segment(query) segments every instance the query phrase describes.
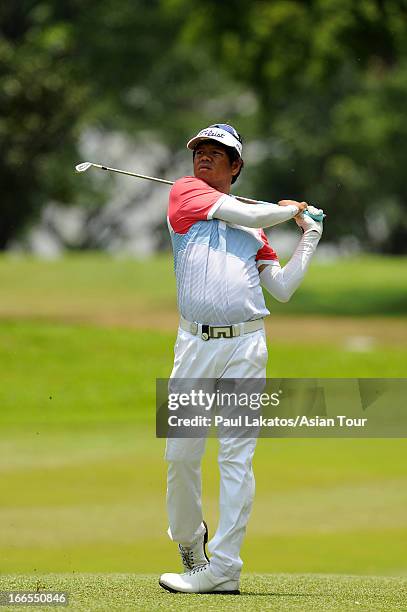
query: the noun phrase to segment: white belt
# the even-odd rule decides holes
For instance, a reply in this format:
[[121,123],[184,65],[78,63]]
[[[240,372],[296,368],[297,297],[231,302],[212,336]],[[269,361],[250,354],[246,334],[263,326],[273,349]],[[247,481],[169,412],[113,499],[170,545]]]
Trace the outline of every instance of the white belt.
[[226,338],[230,338],[253,332],[259,330],[264,329],[264,323],[263,319],[259,319],[251,321],[229,325],[211,325],[188,321],[181,316],[180,319],[180,328],[194,335],[200,335],[203,340]]

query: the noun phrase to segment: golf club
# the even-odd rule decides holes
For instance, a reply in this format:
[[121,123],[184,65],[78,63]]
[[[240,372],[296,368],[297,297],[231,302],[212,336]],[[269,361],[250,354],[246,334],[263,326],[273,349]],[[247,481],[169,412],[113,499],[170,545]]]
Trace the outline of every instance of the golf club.
[[[75,170],[80,173],[82,173],[93,167],[107,171],[114,172],[134,177],[148,180],[169,185],[173,185],[175,181],[172,181],[140,174],[128,171],[118,169],[90,162],[83,162],[75,165]],[[254,204],[259,204],[261,201],[240,196],[234,196],[236,199],[245,203]],[[313,214],[308,211],[304,211],[304,214],[308,214],[313,219],[321,222],[326,215],[323,213],[317,214]]]
[[104,170],[118,173],[139,178],[170,185],[171,185],[175,182],[167,180],[131,172],[109,167],[99,164],[88,162],[84,162],[75,166],[75,170],[80,173],[85,172],[92,167],[98,168]]

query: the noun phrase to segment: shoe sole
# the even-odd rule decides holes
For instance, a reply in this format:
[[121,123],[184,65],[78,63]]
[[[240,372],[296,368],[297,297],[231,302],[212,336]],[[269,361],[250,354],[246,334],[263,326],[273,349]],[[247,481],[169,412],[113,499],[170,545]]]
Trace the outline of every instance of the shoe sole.
[[240,590],[224,591],[220,591],[198,592],[190,592],[178,591],[159,581],[160,586],[166,590],[171,593],[178,594],[178,593],[187,594],[198,594],[229,595],[240,595]]

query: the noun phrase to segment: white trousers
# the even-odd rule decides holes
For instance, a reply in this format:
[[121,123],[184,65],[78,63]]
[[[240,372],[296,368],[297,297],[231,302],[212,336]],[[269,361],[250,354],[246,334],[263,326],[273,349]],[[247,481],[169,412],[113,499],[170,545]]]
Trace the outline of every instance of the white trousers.
[[[208,545],[213,573],[218,576],[227,576],[234,580],[239,579],[242,566],[240,551],[253,501],[255,486],[252,463],[257,438],[224,438],[219,438],[218,462],[220,473],[219,521],[216,532]],[[171,378],[212,379],[214,384],[222,378],[266,378],[267,349],[264,329],[234,338],[223,338],[204,341],[199,337],[179,329],[174,351],[175,357]],[[167,492],[167,507],[169,522],[168,533],[171,539],[186,546],[193,544],[204,532],[201,497],[201,462],[205,447],[206,438],[167,438],[165,457],[168,463]]]

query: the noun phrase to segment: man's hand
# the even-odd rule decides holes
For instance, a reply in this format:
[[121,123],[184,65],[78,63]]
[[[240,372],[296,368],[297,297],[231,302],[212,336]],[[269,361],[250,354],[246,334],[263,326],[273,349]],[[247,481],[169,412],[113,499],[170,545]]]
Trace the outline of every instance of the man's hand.
[[293,200],[281,200],[277,203],[281,206],[284,206],[293,205],[297,206],[299,210],[299,213],[301,213],[305,210],[306,210],[308,206],[306,202],[300,202]]
[[[321,237],[323,229],[323,223],[317,221],[313,219],[309,216],[302,213],[294,217],[294,218],[298,226],[302,229],[304,233],[307,231],[313,231],[317,232]],[[323,211],[312,206],[308,206],[308,211],[314,214],[319,214]]]

